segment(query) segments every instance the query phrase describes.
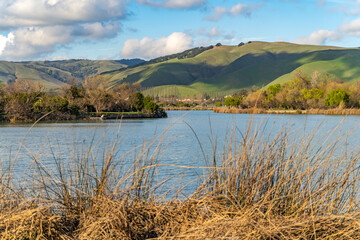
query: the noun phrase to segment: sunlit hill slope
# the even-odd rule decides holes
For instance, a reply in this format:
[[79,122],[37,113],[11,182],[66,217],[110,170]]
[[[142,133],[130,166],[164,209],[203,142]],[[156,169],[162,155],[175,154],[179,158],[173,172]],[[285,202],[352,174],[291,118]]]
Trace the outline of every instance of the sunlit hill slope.
[[271,43],[263,42],[250,42],[239,46],[218,46],[192,49],[179,54],[160,58],[143,63],[135,67],[130,67],[114,71],[103,73],[104,78],[109,82],[110,86],[115,86],[124,82],[140,82],[147,93],[154,95],[169,95],[192,96],[198,94],[232,91],[243,88],[249,88],[253,86],[264,87],[270,84],[286,82],[292,78],[294,71],[300,70],[310,74],[315,71],[331,74],[344,81],[354,81],[360,78],[360,48],[346,48],[323,46],[301,45],[282,42]]

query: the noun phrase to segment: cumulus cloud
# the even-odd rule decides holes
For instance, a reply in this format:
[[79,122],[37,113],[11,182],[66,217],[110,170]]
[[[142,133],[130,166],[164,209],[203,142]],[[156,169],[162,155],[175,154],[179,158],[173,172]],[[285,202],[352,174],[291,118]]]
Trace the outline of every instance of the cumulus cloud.
[[[58,48],[75,41],[77,39],[100,39],[108,37],[109,38],[118,32],[118,24],[109,22],[111,23],[96,23],[68,26],[64,25],[31,27],[19,28],[10,33],[7,39],[7,43],[0,53],[1,57],[10,60],[29,60],[45,56]],[[4,37],[0,35],[0,39],[4,39]]]
[[162,1],[150,0],[137,0],[137,4],[138,3],[142,5],[146,5],[156,7],[168,8],[173,9],[185,9],[194,8],[202,6],[206,4],[207,0],[166,0]]
[[67,25],[79,23],[97,22],[112,19],[120,19],[126,16],[126,0],[83,0],[79,1],[69,0],[2,0],[0,4],[0,28],[7,29],[11,28],[53,25]]
[[146,37],[140,40],[136,39],[130,39],[125,42],[121,52],[122,57],[131,58],[139,57],[148,59],[180,52],[188,49],[192,47],[193,41],[192,37],[185,33],[179,32],[175,32],[168,36],[158,39],[154,39]]
[[356,19],[348,23],[344,23],[339,29],[344,33],[348,35],[355,36],[360,36],[360,19]]
[[326,43],[326,41],[330,39],[330,40],[337,41],[341,39],[342,37],[342,35],[337,31],[321,30],[317,30],[310,34],[310,36],[306,37],[300,37],[293,42],[301,44],[305,44],[322,45]]
[[294,40],[295,43],[306,44],[310,44],[321,45],[326,43],[326,41],[330,40],[335,41],[339,41],[344,38],[348,36],[360,36],[360,18],[359,18],[352,21],[344,23],[335,30],[334,31],[324,30],[319,30],[315,31],[308,36],[306,37],[301,37],[299,38]]
[[129,0],[80,0],[76,1],[72,0],[0,0],[0,28],[11,33],[12,40],[7,36],[0,35],[0,58],[8,60],[31,60],[43,57],[61,47],[63,47],[75,41],[85,41],[116,37],[121,30],[121,25],[120,20],[127,16],[126,7]]
[[115,37],[120,30],[120,27],[118,22],[107,22],[103,23],[97,22],[95,23],[89,23],[81,25],[75,28],[74,32],[73,30],[73,35],[82,37],[86,39],[97,39],[110,38]]
[[255,11],[261,7],[262,7],[262,4],[249,4],[251,5],[245,4],[240,3],[238,4],[233,6],[229,9],[219,6],[215,8],[213,13],[209,16],[204,17],[204,20],[211,21],[217,21],[223,17],[224,15],[228,15],[234,17],[241,15],[248,16],[249,16]]
[[9,33],[7,36],[1,35],[0,36],[0,55],[2,54],[5,48],[8,44],[12,44],[14,40],[14,36],[13,33]]

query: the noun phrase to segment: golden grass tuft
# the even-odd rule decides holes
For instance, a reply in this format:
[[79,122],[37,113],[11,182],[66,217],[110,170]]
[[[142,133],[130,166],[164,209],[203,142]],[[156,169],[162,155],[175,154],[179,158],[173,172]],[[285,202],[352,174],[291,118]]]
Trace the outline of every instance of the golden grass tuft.
[[214,109],[213,107],[213,112],[218,113],[222,113],[243,114],[301,114],[322,115],[360,115],[360,109],[348,108],[344,108],[322,109],[318,109],[296,110],[278,110],[259,108],[246,108],[246,109],[231,107],[215,107]]
[[0,176],[0,239],[330,239],[360,239],[360,210],[359,206],[360,174],[360,153],[357,148],[351,151],[346,149],[347,136],[338,136],[333,133],[322,137],[317,132],[305,133],[299,138],[293,138],[285,130],[277,134],[264,135],[264,126],[254,128],[251,121],[249,127],[243,132],[233,130],[225,141],[223,152],[220,156],[213,141],[210,154],[204,154],[206,167],[198,169],[205,172],[198,180],[198,186],[191,195],[181,198],[181,184],[170,187],[176,193],[167,195],[160,191],[169,181],[157,182],[157,169],[167,166],[160,163],[162,152],[162,134],[158,138],[144,143],[138,148],[135,157],[126,165],[127,156],[117,156],[116,152],[120,145],[115,141],[107,145],[98,145],[102,149],[107,149],[103,156],[101,164],[96,164],[95,147],[90,148],[75,154],[69,153],[73,157],[67,165],[59,157],[55,159],[57,168],[49,171],[35,156],[34,163],[34,175],[26,181],[26,185],[15,185],[16,179],[8,181],[13,176],[5,170]]

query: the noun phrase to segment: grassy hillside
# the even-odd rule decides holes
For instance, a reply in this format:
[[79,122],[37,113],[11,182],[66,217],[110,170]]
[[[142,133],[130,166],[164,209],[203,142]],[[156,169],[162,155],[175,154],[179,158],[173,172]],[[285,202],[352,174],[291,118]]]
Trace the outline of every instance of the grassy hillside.
[[139,59],[132,59],[130,60],[110,60],[112,61],[104,60],[93,61],[87,60],[76,60],[54,61],[43,61],[21,62],[10,62],[0,61],[0,82],[11,82],[17,79],[26,79],[41,83],[48,89],[53,89],[58,88],[69,81],[69,79],[74,79],[83,80],[85,76],[96,74],[100,74],[104,72],[115,70],[136,64],[142,63],[143,61]]
[[146,94],[157,96],[199,97],[205,93],[214,96],[225,95],[243,88],[249,89],[254,86],[263,87],[276,83],[282,83],[290,80],[295,72],[299,70],[311,74],[315,71],[322,73],[329,73],[344,81],[355,81],[360,79],[360,70],[358,66],[360,59],[360,48],[346,48],[323,46],[301,45],[282,42],[271,43],[265,42],[250,42],[240,46],[213,46],[190,49],[181,53],[161,57],[145,62],[139,59],[115,61],[101,61],[79,60],[31,62],[0,62],[0,82],[10,82],[16,79],[28,79],[43,83],[49,89],[57,88],[73,78],[83,80],[85,76],[101,73],[111,88],[125,82],[131,83],[140,82]]
[[115,86],[124,82],[140,82],[147,92],[155,95],[161,95],[165,92],[171,93],[175,86],[182,86],[176,88],[177,95],[184,97],[193,94],[213,93],[234,91],[243,88],[250,88],[254,86],[263,87],[275,83],[282,83],[291,79],[294,72],[300,69],[305,72],[310,74],[315,71],[332,74],[344,81],[354,81],[360,78],[360,70],[358,66],[360,58],[360,49],[323,46],[302,45],[280,42],[275,43],[259,42],[250,42],[241,46],[218,46],[207,48],[193,56],[187,56],[181,53],[177,59],[173,54],[171,58],[164,57],[157,61],[151,61],[135,67],[109,72],[104,75],[111,85]]

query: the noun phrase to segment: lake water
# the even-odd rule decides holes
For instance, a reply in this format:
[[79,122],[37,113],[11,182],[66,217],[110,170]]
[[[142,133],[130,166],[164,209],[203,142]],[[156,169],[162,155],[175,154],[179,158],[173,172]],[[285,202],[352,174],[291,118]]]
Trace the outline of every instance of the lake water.
[[35,158],[50,170],[56,165],[54,159],[61,159],[66,162],[73,156],[88,152],[89,148],[94,147],[93,158],[100,163],[106,146],[117,140],[119,144],[116,149],[116,157],[125,156],[125,163],[130,164],[133,158],[141,153],[141,145],[153,140],[155,144],[150,147],[150,154],[156,150],[156,146],[161,142],[160,152],[157,158],[163,166],[159,172],[160,178],[169,178],[184,171],[184,166],[195,167],[188,169],[183,181],[187,183],[201,176],[203,169],[197,167],[206,166],[204,158],[212,158],[212,141],[215,142],[217,155],[221,156],[226,136],[228,140],[232,129],[235,129],[236,141],[240,141],[241,136],[247,131],[250,122],[252,122],[252,129],[261,129],[262,134],[274,136],[285,129],[290,133],[291,139],[296,140],[316,130],[315,138],[321,141],[327,137],[331,131],[335,131],[332,138],[350,133],[345,145],[350,150],[358,147],[360,143],[360,116],[289,115],[276,115],[222,114],[209,111],[168,111],[168,118],[162,119],[127,119],[122,121],[108,120],[96,122],[73,122],[39,123],[31,128],[31,124],[0,124],[0,158],[5,162],[16,159],[14,170],[16,174],[20,175],[33,166]]

